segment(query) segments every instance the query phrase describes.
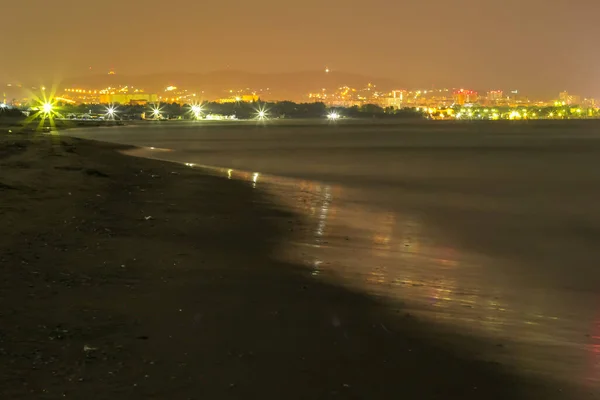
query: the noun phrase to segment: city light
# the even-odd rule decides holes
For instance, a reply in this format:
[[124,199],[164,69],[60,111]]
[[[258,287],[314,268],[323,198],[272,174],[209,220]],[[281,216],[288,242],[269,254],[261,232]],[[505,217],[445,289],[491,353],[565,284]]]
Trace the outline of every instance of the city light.
[[512,111],[509,115],[509,119],[513,120],[514,119],[521,119],[521,116],[519,112],[517,111]]
[[[369,116],[375,114],[404,115],[404,110],[414,112],[414,116],[428,119],[487,120],[569,119],[600,117],[600,100],[578,96],[563,91],[553,100],[530,100],[519,92],[517,97],[513,92],[509,98],[503,90],[493,90],[480,93],[469,89],[401,90],[382,91],[374,84],[366,84],[358,87],[342,86],[336,88],[319,88],[307,94],[311,101],[323,103],[327,108],[326,113],[317,112],[314,117],[327,118],[332,124],[347,117],[346,109],[358,106],[358,115]],[[222,98],[205,100],[219,105],[210,109],[219,111],[212,113],[208,112],[208,105],[189,89],[167,86],[162,94],[145,93],[143,89],[120,85],[115,87],[97,88],[64,88],[64,94],[57,95],[54,88],[49,86],[43,91],[41,86],[36,87],[38,94],[31,93],[27,99],[0,100],[0,112],[6,109],[19,108],[28,101],[32,111],[28,117],[29,121],[45,119],[44,124],[48,125],[48,121],[61,119],[60,112],[70,109],[70,105],[86,104],[103,107],[103,111],[91,117],[102,119],[118,119],[128,106],[120,106],[118,111],[114,104],[127,104],[129,100],[148,104],[144,117],[151,120],[160,120],[175,118],[184,118],[188,120],[234,119],[231,109],[220,105],[238,102],[253,103],[254,107],[249,118],[263,122],[276,118],[275,108],[271,109],[271,102],[265,103],[259,97],[263,89],[235,87],[226,91],[231,93]],[[182,114],[180,108],[170,108],[170,102],[186,108]],[[69,112],[70,118],[76,118],[75,113]]]
[[162,113],[160,107],[156,106],[153,106],[152,111],[152,115],[154,119],[159,119],[162,117]]
[[52,103],[48,102],[44,102],[42,106],[42,110],[44,114],[48,114],[52,113],[54,107]]
[[256,116],[258,120],[265,120],[268,118],[268,114],[266,109],[264,107],[260,107],[256,110],[257,112]]
[[57,100],[54,96],[54,88],[51,93],[41,93],[41,97],[34,93],[30,94],[37,104],[37,106],[32,107],[32,111],[28,116],[26,120],[26,124],[32,123],[33,121],[37,121],[38,127],[37,129],[50,129],[54,127],[56,118],[60,118],[62,116],[58,113]]
[[200,119],[201,117],[202,107],[199,105],[195,104],[191,106],[191,112],[194,118],[196,119]]
[[110,119],[114,119],[117,112],[117,108],[111,105],[106,107],[106,116]]

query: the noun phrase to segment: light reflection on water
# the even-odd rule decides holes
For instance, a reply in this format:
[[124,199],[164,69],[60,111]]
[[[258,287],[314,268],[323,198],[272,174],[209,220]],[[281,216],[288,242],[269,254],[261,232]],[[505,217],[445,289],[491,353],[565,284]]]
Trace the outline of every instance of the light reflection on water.
[[[599,387],[600,367],[600,323],[593,313],[577,310],[580,314],[572,315],[571,299],[547,293],[543,288],[524,284],[519,278],[507,273],[503,267],[507,261],[457,247],[452,240],[435,230],[416,213],[370,207],[355,201],[353,190],[340,186],[305,180],[296,180],[225,168],[217,168],[186,164],[191,167],[201,167],[225,178],[246,181],[255,188],[260,186],[276,196],[279,202],[304,218],[293,225],[293,241],[283,243],[276,256],[296,263],[301,259],[313,279],[326,279],[388,299],[392,302],[404,302],[403,309],[422,318],[439,323],[458,331],[465,330],[499,344],[496,356],[526,370],[573,382],[584,383],[594,390]],[[593,332],[585,336],[588,329]]]
[[[585,344],[582,340],[583,335],[565,329],[567,314],[564,307],[554,307],[555,303],[541,292],[528,292],[518,287],[511,277],[503,273],[502,262],[482,254],[470,254],[431,232],[423,221],[416,215],[366,207],[352,202],[352,192],[340,186],[308,181],[299,181],[261,175],[261,181],[268,185],[270,192],[279,195],[279,201],[306,218],[305,227],[294,230],[295,238],[293,244],[282,247],[279,256],[290,261],[303,260],[314,279],[330,279],[347,286],[360,289],[391,300],[407,302],[403,308],[416,315],[461,331],[466,329],[474,334],[489,338],[499,345],[496,356],[525,369],[567,380],[578,380],[590,367],[585,365]],[[593,387],[598,387],[598,366],[594,365],[594,375],[586,380]],[[571,360],[563,365],[553,358],[557,356]],[[249,175],[239,171],[238,178],[248,179]],[[600,356],[599,345],[595,346],[596,355]],[[505,346],[515,352],[504,351]],[[550,348],[556,354],[547,354]]]

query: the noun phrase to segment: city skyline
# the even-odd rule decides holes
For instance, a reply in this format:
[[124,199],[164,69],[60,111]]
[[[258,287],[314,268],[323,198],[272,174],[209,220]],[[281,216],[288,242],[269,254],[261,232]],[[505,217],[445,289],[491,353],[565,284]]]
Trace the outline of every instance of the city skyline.
[[[167,106],[174,105],[201,109],[201,105],[210,103],[223,104],[232,104],[238,108],[245,104],[260,104],[267,101],[273,104],[321,103],[326,107],[360,107],[366,110],[377,110],[390,113],[410,109],[428,114],[431,119],[443,119],[449,117],[459,119],[481,118],[498,119],[503,116],[510,119],[543,117],[544,113],[551,117],[597,117],[600,103],[596,98],[583,97],[578,94],[566,91],[561,92],[551,99],[532,99],[517,91],[490,90],[483,92],[462,88],[426,90],[411,90],[399,89],[388,91],[384,90],[369,82],[361,88],[343,86],[330,91],[324,88],[313,92],[304,93],[301,100],[283,99],[272,99],[269,91],[240,88],[227,90],[212,98],[206,95],[204,91],[200,92],[185,87],[169,86],[155,92],[147,91],[142,87],[128,85],[110,86],[92,89],[83,87],[61,88],[38,88],[38,94],[33,90],[26,90],[27,95],[21,98],[4,96],[0,103],[0,107],[15,107],[23,109],[44,107],[77,106],[82,105],[111,107],[126,106],[144,106],[159,110],[161,104]],[[530,114],[526,109],[534,109]]]
[[599,58],[591,51],[600,28],[592,21],[596,11],[600,11],[600,3],[582,0],[576,4],[560,1],[550,6],[537,0],[512,1],[496,4],[463,0],[450,5],[438,0],[422,3],[391,4],[384,2],[333,1],[326,4],[310,0],[286,10],[273,0],[223,5],[181,1],[177,7],[168,7],[164,1],[146,0],[143,5],[108,0],[96,5],[74,5],[64,0],[55,0],[51,6],[40,0],[13,2],[2,8],[8,16],[3,27],[12,34],[4,41],[0,65],[0,81],[58,81],[91,73],[106,73],[113,68],[126,76],[171,72],[203,72],[226,70],[272,73],[325,70],[349,72],[397,81],[403,88],[429,87],[518,88],[535,96],[547,96],[566,89],[589,97],[600,95]]
[[[59,83],[51,82],[34,85],[15,82],[9,83],[0,82],[0,92],[5,100],[17,100],[34,95],[42,89],[55,95],[61,92],[77,91],[87,93],[126,89],[150,93],[169,92],[169,88],[179,89],[181,95],[197,96],[202,101],[210,101],[227,97],[236,98],[232,93],[239,95],[252,95],[267,101],[316,101],[348,89],[357,90],[372,90],[369,97],[393,97],[392,92],[406,92],[431,96],[435,93],[465,91],[467,98],[460,102],[472,103],[476,99],[489,98],[493,100],[510,99],[530,103],[545,102],[559,100],[561,93],[567,93],[579,100],[595,99],[598,97],[588,96],[566,89],[560,90],[545,96],[538,96],[518,89],[493,87],[481,88],[451,86],[451,87],[408,88],[386,79],[375,80],[356,74],[339,74],[330,70],[305,73],[267,74],[250,74],[233,70],[221,77],[218,72],[204,75],[188,74],[184,76],[164,74],[152,75],[154,79],[153,83],[144,76],[132,77],[123,77],[111,69],[108,73],[81,78]],[[261,79],[276,76],[275,80]],[[200,81],[191,77],[200,76]],[[346,79],[353,81],[349,85]]]

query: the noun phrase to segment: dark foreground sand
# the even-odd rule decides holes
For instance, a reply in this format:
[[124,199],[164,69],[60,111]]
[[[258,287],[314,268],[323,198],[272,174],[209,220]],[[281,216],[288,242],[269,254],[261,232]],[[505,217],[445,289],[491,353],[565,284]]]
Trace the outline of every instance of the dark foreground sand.
[[183,166],[123,156],[108,145],[48,135],[33,137],[0,134],[0,399],[308,399],[331,398],[374,399],[479,399],[560,398],[560,391],[483,359],[479,345],[467,338],[450,338],[397,309],[390,309],[361,294],[311,279],[301,267],[269,260],[272,248],[288,233],[288,221],[294,218],[271,202],[266,195],[247,184],[205,175]]

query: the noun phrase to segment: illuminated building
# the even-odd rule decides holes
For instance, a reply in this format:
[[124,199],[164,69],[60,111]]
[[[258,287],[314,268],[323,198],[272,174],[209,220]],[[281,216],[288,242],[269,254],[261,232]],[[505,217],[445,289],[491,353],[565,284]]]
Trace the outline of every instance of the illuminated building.
[[394,90],[390,93],[392,94],[392,98],[397,99],[398,99],[402,102],[404,99],[406,95],[407,91],[405,90]]
[[109,93],[104,93],[100,95],[100,103],[105,104],[117,104],[128,105],[141,104],[156,103],[158,100],[158,96],[155,94],[143,93],[144,92],[134,93],[118,93],[113,92]]
[[422,90],[410,91],[406,93],[406,101],[404,101],[404,106],[428,108],[444,108],[452,106],[454,103],[454,98],[453,93],[448,90],[450,89],[433,89],[431,90]]
[[197,94],[191,92],[186,89],[177,87],[178,86],[170,85],[165,88],[163,92],[158,95],[159,102],[182,105],[187,104],[193,104],[198,102]]
[[121,104],[125,105],[136,104],[145,104],[149,102],[156,102],[158,98],[156,94],[150,94],[146,93],[142,90],[127,86],[121,86],[117,88],[110,87],[103,89],[95,89],[69,88],[65,89],[63,94],[59,98],[63,101],[78,104]]
[[582,101],[581,105],[586,108],[598,108],[598,104],[599,104],[597,100],[593,98],[586,98]]
[[382,99],[381,105],[384,107],[391,107],[396,108],[394,109],[402,108],[403,104],[401,99],[399,98],[390,97],[386,97]]
[[[391,94],[377,91],[375,85],[369,83],[364,89],[357,89],[346,86],[342,86],[336,90],[330,92],[324,88],[320,91],[309,93],[308,97],[311,101],[322,102],[330,106],[339,106],[344,107],[359,106],[367,104],[373,104],[385,107],[396,105],[398,108],[402,99],[398,97],[395,100]],[[397,91],[397,96],[399,96],[400,91]]]
[[503,90],[493,90],[487,92],[487,99],[488,103],[492,104],[496,104],[504,100]]
[[383,102],[384,102],[383,106],[385,107],[402,108],[404,104],[404,102],[406,95],[406,90],[394,90],[391,92],[391,96],[387,97],[384,98]]
[[259,100],[259,96],[255,94],[251,94],[253,95],[242,95],[241,97],[241,101],[244,102],[255,102]]
[[559,93],[559,101],[564,105],[576,105],[581,103],[581,98],[582,97],[569,94],[567,91],[562,91],[564,92]]
[[217,99],[216,102],[219,103],[225,103],[246,102],[256,102],[259,100],[259,96],[255,94],[246,94],[242,95],[232,96],[230,97]]
[[472,103],[476,103],[478,99],[478,94],[476,91],[462,89],[455,91],[453,94],[454,103],[457,104],[462,105]]
[[70,103],[83,104],[100,104],[100,91],[96,90],[76,88],[68,88],[70,89],[65,89],[63,95],[59,96],[62,100]]

